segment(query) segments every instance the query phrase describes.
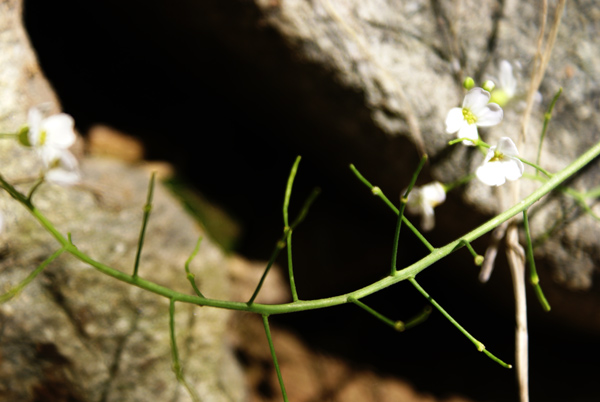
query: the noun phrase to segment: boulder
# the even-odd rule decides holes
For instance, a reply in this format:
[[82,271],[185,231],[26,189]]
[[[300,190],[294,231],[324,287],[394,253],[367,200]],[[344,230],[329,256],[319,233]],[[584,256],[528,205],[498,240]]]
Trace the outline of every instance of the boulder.
[[[0,401],[106,401],[161,400],[188,401],[191,397],[177,380],[172,369],[169,329],[169,300],[108,277],[65,253],[55,260],[21,292],[0,306],[1,336]],[[132,272],[150,172],[148,167],[120,162],[115,159],[85,158],[81,162],[83,180],[80,185],[65,189],[45,182],[35,194],[32,203],[65,235],[69,232],[75,245],[93,258],[124,272]],[[230,298],[228,272],[231,262],[160,182],[156,184],[153,211],[149,222],[139,272],[139,276],[180,291],[192,293],[183,265],[193,250],[199,235],[204,238],[200,251],[191,267],[204,294],[219,298]],[[243,401],[246,397],[245,381],[226,337],[229,314],[225,311],[177,303],[175,321],[180,356],[186,378],[204,401]],[[26,121],[28,108],[48,101],[48,112],[59,111],[56,98],[38,66],[21,24],[21,1],[0,1],[0,133],[14,132]],[[3,191],[0,200],[4,229],[1,235],[0,288],[3,294],[21,281],[60,247],[24,208]],[[19,181],[18,189],[27,193],[41,167],[34,152],[17,145],[15,141],[4,138],[0,144],[3,177],[11,182]]]

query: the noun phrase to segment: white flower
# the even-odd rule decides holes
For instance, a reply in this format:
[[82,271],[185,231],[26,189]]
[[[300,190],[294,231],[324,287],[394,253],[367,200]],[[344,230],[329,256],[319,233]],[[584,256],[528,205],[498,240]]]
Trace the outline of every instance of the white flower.
[[46,167],[50,168],[56,161],[61,159],[66,151],[70,155],[68,148],[74,144],[76,137],[74,130],[74,121],[72,117],[63,113],[44,118],[40,110],[36,108],[29,109],[28,120],[28,138],[29,144],[36,149]]
[[414,187],[408,196],[406,207],[410,213],[422,216],[421,225],[423,231],[429,231],[434,228],[435,224],[434,207],[444,202],[446,198],[446,192],[444,186],[439,182],[435,181],[421,187]]
[[499,186],[503,184],[508,180],[513,181],[518,179],[523,175],[524,169],[524,165],[517,157],[518,151],[513,141],[507,137],[502,137],[499,141],[497,146],[489,149],[484,161],[482,165],[476,169],[476,174],[477,178],[486,185],[493,186]]
[[[457,138],[468,138],[474,140],[479,139],[477,126],[484,127],[497,125],[503,119],[503,112],[500,106],[494,103],[488,103],[490,98],[490,93],[479,87],[475,87],[466,94],[461,107],[452,108],[449,112],[446,119],[446,131],[448,134],[457,133]],[[474,145],[471,141],[462,141],[466,145]]]
[[517,81],[513,73],[513,66],[506,60],[502,60],[500,63],[500,71],[498,79],[499,85],[491,94],[491,101],[499,104],[503,106],[505,105],[515,97],[517,93]]

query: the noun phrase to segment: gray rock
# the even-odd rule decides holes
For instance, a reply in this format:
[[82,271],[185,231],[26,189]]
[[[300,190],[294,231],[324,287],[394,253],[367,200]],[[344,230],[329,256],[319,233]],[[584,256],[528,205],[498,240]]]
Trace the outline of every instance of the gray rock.
[[[190,397],[173,374],[170,348],[168,300],[105,276],[75,258],[62,254],[17,296],[0,306],[0,401],[147,401],[154,400],[187,401]],[[104,159],[82,160],[83,184],[72,189],[43,184],[34,197],[34,203],[65,235],[70,232],[77,247],[99,261],[125,272],[132,272],[150,172],[145,168]],[[179,291],[193,293],[185,277],[184,264],[200,235],[204,237],[200,252],[191,267],[202,290],[208,297],[229,298],[228,260],[161,184],[157,182],[153,208],[140,265],[140,276]],[[176,328],[180,355],[186,378],[204,401],[242,401],[246,399],[244,379],[227,341],[226,330],[227,312],[178,303],[176,307]],[[57,111],[56,99],[40,71],[21,27],[21,1],[0,1],[0,133],[12,132],[25,122],[28,108],[43,102],[55,103],[50,108]],[[5,228],[1,235],[0,288],[3,294],[21,281],[59,247],[26,210],[3,191],[0,197],[0,210],[4,217]],[[25,193],[41,167],[34,153],[9,140],[1,140],[2,177],[23,182],[18,188]]]

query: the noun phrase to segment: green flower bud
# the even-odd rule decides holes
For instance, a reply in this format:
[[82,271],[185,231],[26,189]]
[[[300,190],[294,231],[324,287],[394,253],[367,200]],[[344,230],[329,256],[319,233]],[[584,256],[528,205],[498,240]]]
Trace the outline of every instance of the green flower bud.
[[467,77],[463,82],[463,87],[467,90],[468,90],[472,89],[475,85],[474,79],[471,77]]

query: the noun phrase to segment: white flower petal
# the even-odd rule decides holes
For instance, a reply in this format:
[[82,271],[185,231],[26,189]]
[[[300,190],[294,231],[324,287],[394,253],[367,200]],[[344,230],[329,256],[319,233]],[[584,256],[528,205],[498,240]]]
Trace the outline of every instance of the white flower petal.
[[44,175],[46,181],[62,186],[70,186],[78,183],[81,179],[80,175],[78,171],[72,171],[61,168],[55,168],[50,170]]
[[446,198],[446,192],[444,187],[439,181],[435,181],[422,187],[422,198],[427,201],[428,204],[434,207],[444,202]]
[[506,180],[504,172],[502,168],[502,164],[497,162],[485,163],[476,169],[476,177],[482,182],[487,185],[492,186],[499,186],[505,183]]
[[493,126],[499,124],[503,118],[503,112],[502,108],[498,105],[494,103],[489,103],[476,114],[477,121],[476,124],[483,127]]
[[426,232],[427,231],[431,231],[435,226],[435,216],[434,212],[433,207],[428,207],[423,210],[421,221],[421,229]]
[[497,148],[499,152],[505,155],[511,156],[515,156],[519,155],[518,149],[517,148],[514,142],[508,137],[503,137],[499,139],[499,140]]
[[500,71],[499,80],[500,86],[505,93],[509,99],[515,96],[517,86],[517,82],[513,74],[513,69],[510,63],[503,59],[500,63]]
[[507,180],[513,181],[519,179],[523,174],[524,170],[524,166],[522,162],[517,159],[511,158],[501,162],[503,171],[505,176]]
[[490,98],[490,93],[479,87],[475,87],[468,92],[465,96],[463,103],[463,108],[468,108],[475,116],[487,105]]
[[457,132],[465,122],[464,117],[462,112],[462,108],[452,108],[448,113],[445,123],[446,125],[446,133],[451,134]]
[[38,145],[40,132],[40,127],[42,120],[42,113],[36,108],[31,108],[28,113],[28,120],[27,124],[28,126],[28,139],[31,145]]
[[445,201],[446,197],[445,187],[439,182],[436,181],[421,187],[414,187],[408,197],[406,206],[409,213],[417,215],[421,215],[421,227],[423,231],[428,231],[434,228],[435,224],[435,220],[434,207]]
[[[475,141],[479,139],[477,127],[475,124],[469,124],[465,122],[465,124],[461,127],[459,131],[458,130],[457,138],[467,138],[471,139]],[[470,141],[463,141],[463,144],[469,146],[474,146],[474,143]]]
[[53,115],[42,121],[41,128],[46,131],[48,144],[56,147],[65,149],[70,147],[75,142],[76,138],[74,131],[74,121],[72,117],[66,114],[62,113],[61,114]]

